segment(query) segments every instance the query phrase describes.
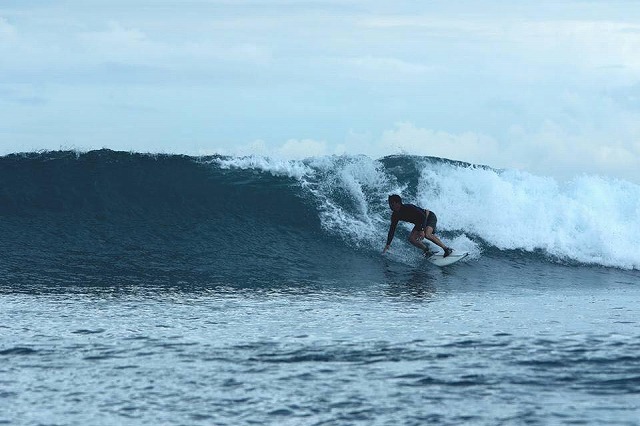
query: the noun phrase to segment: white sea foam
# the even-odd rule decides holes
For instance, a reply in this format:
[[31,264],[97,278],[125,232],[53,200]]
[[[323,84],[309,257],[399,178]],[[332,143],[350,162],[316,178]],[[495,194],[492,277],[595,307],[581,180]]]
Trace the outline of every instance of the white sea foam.
[[[385,169],[382,163],[364,156],[328,156],[296,161],[253,157],[234,158],[217,160],[220,167],[255,168],[277,175],[288,176],[299,180],[317,202],[321,223],[326,231],[360,247],[380,251],[386,240],[390,214],[386,199],[389,193],[401,194],[406,202],[411,202],[434,211],[438,217],[438,230],[446,234],[441,240],[459,250],[470,251],[472,259],[481,256],[480,242],[503,250],[541,251],[552,257],[585,263],[629,269],[640,269],[640,250],[635,241],[640,232],[640,186],[625,181],[597,176],[581,176],[567,183],[560,183],[554,179],[514,170],[500,171],[482,167],[456,165],[451,163],[426,160],[419,166],[417,194],[409,193],[409,182],[400,182]],[[405,257],[416,251],[399,244],[394,244],[394,251]],[[411,225],[402,224],[403,228],[410,229]],[[415,159],[407,157],[407,164]]]
[[358,245],[373,246],[379,246],[385,239],[382,235],[383,219],[376,211],[380,211],[380,206],[386,206],[387,193],[399,190],[396,183],[385,174],[381,164],[366,157],[348,157],[334,157],[328,162],[313,162],[314,166],[324,171],[322,180],[318,181],[314,189],[315,196],[322,200],[320,210],[320,216],[323,227],[332,233],[345,237]]
[[476,235],[488,243],[500,249],[542,250],[552,256],[580,262],[631,269],[640,269],[640,249],[635,242],[640,231],[640,187],[628,182],[596,176],[581,176],[563,185],[552,178],[541,177],[518,171],[498,171],[475,167],[459,167],[446,164],[425,164],[421,173],[418,198],[420,202],[439,212],[439,224],[443,229],[464,231]]
[[283,175],[298,179],[302,185],[314,198],[318,207],[321,224],[326,231],[358,246],[382,248],[386,237],[386,226],[388,226],[388,217],[383,218],[376,210],[386,209],[386,196],[392,192],[400,192],[404,189],[385,173],[381,163],[364,156],[333,156],[315,157],[304,160],[282,160],[254,156],[250,157],[234,157],[214,160],[222,168],[257,169],[276,175]]
[[300,180],[314,173],[313,169],[309,167],[301,161],[276,159],[260,156],[248,156],[244,157],[228,157],[215,159],[213,162],[223,168],[229,169],[233,168],[242,169],[256,169],[267,172],[275,176],[284,176],[294,178]]

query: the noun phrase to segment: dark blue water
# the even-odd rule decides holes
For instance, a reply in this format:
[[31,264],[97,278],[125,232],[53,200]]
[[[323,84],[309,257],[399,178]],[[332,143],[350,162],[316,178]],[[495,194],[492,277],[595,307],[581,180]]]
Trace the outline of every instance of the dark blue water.
[[[395,156],[376,161],[365,157],[327,157],[294,162],[260,158],[155,156],[103,150],[80,154],[73,152],[38,153],[0,157],[0,424],[637,424],[640,417],[640,271],[640,251],[635,246],[638,224],[639,188],[631,183],[586,176],[570,182],[430,158]],[[382,256],[389,216],[386,197],[391,191],[437,212],[440,237],[457,249],[471,252],[469,259],[442,270],[426,262],[404,240],[408,231],[399,228],[390,254]]]

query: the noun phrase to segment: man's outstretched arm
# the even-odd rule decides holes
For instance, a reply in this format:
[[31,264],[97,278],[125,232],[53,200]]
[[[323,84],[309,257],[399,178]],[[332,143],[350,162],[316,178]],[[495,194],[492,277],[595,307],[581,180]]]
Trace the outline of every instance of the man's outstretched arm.
[[393,240],[398,221],[397,219],[392,219],[392,221],[389,229],[388,234],[386,245],[383,251],[383,254],[388,250],[392,241]]

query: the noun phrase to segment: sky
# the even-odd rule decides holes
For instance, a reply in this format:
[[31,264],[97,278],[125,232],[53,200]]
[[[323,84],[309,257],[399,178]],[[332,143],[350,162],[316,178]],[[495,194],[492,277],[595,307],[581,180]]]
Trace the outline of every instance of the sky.
[[435,156],[566,179],[583,174],[598,174],[640,183],[640,2],[633,0],[447,1],[313,0],[0,0],[0,155],[16,152],[61,149],[100,149],[189,154],[264,155],[297,159],[312,155],[363,154],[376,158],[397,153]]

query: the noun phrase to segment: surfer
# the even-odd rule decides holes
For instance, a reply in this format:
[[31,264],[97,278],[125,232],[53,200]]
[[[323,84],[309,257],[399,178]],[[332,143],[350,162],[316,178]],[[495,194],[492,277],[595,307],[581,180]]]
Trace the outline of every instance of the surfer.
[[447,257],[452,253],[452,249],[444,245],[438,237],[434,235],[436,228],[437,218],[435,214],[427,209],[423,209],[413,204],[403,204],[400,196],[396,194],[388,196],[388,202],[390,207],[393,212],[391,218],[391,223],[385,248],[384,247],[383,254],[389,249],[395,233],[396,227],[399,221],[411,222],[415,225],[409,236],[409,242],[416,247],[421,249],[426,257],[430,256],[429,248],[421,241],[425,238],[442,248],[445,251],[443,257]]

